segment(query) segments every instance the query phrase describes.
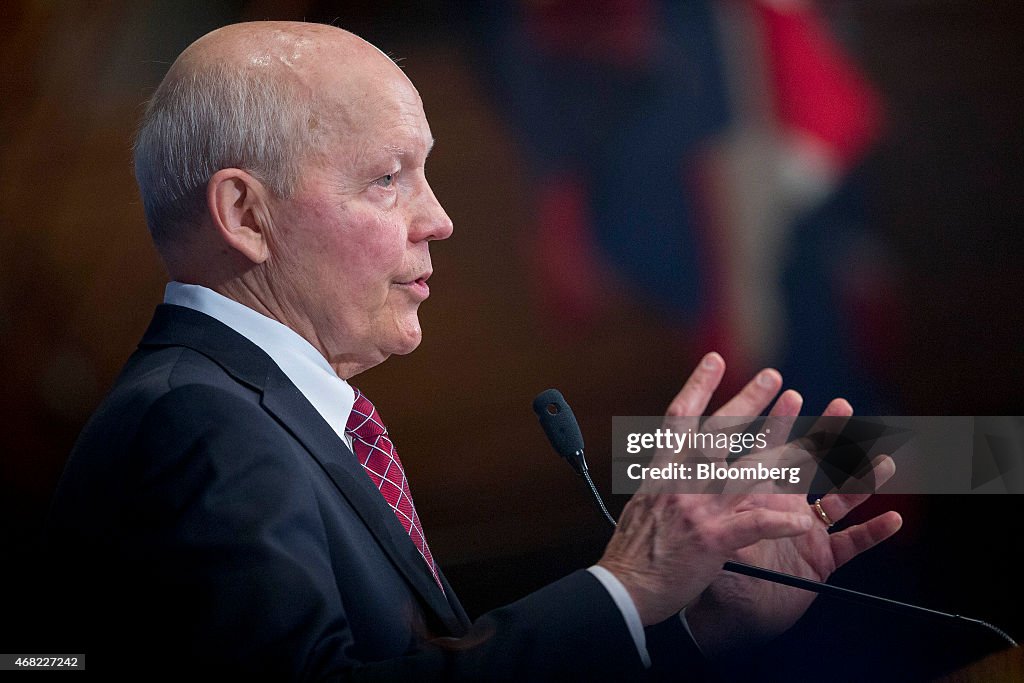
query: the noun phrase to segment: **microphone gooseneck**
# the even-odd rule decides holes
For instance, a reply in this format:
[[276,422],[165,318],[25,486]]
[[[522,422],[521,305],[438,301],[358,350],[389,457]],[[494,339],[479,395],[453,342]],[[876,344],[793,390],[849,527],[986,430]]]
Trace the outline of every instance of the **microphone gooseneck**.
[[[951,620],[961,624],[982,625],[1014,647],[1018,647],[1017,642],[1004,631],[986,621],[943,612],[792,575],[734,561],[726,561],[722,568],[728,571],[779,584],[797,588],[903,614]],[[601,511],[612,526],[617,528],[617,522],[610,514],[589,473],[584,455],[584,442],[578,423],[571,409],[558,389],[548,389],[537,395],[533,402],[533,408],[546,435],[554,450],[570,464],[579,476],[585,479]]]

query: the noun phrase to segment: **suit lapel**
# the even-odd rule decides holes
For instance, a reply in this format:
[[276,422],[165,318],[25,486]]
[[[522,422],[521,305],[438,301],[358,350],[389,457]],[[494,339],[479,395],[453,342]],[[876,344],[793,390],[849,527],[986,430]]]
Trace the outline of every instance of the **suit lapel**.
[[449,583],[443,572],[439,569],[439,576],[443,585],[445,594],[448,599],[448,604],[454,615],[459,628],[453,629],[453,633],[460,637],[472,627],[472,622],[458,599],[454,590]]
[[298,440],[322,468],[377,540],[381,547],[421,598],[451,633],[460,634],[465,631],[468,620],[446,580],[442,579],[451,604],[439,589],[420,554],[390,507],[365,472],[355,456],[269,356],[243,336],[211,317],[188,308],[164,304],[160,306],[140,346],[185,346],[205,355],[238,380],[262,392],[262,406]]
[[391,508],[369,478],[356,457],[287,378],[279,370],[268,377],[263,396],[263,407],[273,415],[298,439],[324,470],[366,525],[384,550],[424,601],[436,612],[450,632],[457,633],[463,630],[461,622],[435,582],[422,557]]

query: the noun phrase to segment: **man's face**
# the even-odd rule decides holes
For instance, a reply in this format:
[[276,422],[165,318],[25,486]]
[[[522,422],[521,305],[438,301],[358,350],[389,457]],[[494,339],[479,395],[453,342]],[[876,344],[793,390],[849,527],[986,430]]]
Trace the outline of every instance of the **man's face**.
[[417,347],[422,337],[417,308],[429,293],[426,281],[432,272],[428,241],[448,238],[453,226],[428,184],[423,169],[433,141],[418,94],[402,72],[390,67],[358,88],[348,82],[339,94],[337,110],[329,111],[331,135],[321,152],[323,160],[308,163],[294,197],[272,204],[272,234],[269,284],[276,299],[289,309],[282,312],[290,320],[298,320],[304,334],[336,367],[359,371],[383,361],[391,354],[406,354]]

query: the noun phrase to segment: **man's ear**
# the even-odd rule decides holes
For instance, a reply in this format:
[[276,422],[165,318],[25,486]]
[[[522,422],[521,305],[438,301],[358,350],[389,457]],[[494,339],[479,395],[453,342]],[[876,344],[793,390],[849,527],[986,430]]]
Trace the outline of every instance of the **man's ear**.
[[218,170],[208,181],[206,194],[209,214],[220,238],[225,244],[255,264],[263,263],[269,255],[266,219],[270,214],[265,204],[267,192],[262,183],[246,171],[234,167]]

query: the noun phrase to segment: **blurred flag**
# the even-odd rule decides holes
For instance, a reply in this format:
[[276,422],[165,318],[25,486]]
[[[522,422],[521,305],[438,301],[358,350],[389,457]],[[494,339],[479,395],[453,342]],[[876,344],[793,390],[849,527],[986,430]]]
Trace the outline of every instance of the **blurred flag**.
[[[832,375],[841,369],[826,356],[842,356],[852,340],[839,338],[841,307],[857,308],[857,293],[841,293],[840,274],[829,269],[845,267],[859,250],[880,251],[865,244],[856,192],[835,193],[879,136],[882,122],[880,99],[830,34],[814,5],[796,0],[750,0],[716,5],[732,119],[727,131],[711,141],[694,167],[696,193],[703,205],[703,226],[716,268],[703,329],[709,341],[751,368],[796,354],[793,363],[812,370],[808,379],[816,384],[826,362]],[[787,289],[786,275],[796,278]]]
[[532,249],[549,313],[564,332],[598,322],[609,292],[626,291],[697,333],[697,350],[722,350],[738,378],[766,363],[777,365],[810,397],[839,389],[871,407],[873,393],[854,334],[877,327],[891,275],[883,246],[867,237],[856,175],[850,175],[879,136],[883,124],[879,97],[830,33],[814,5],[796,0],[707,0],[682,3],[647,0],[552,0],[489,5],[483,44],[498,78],[498,98],[525,140],[538,187],[538,228]]

